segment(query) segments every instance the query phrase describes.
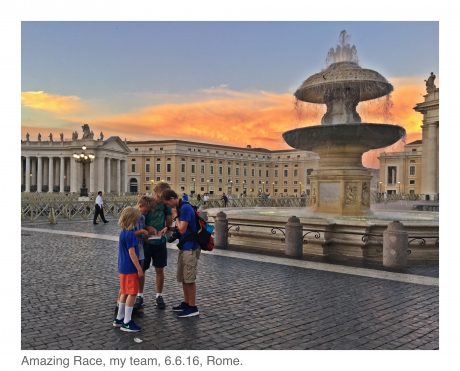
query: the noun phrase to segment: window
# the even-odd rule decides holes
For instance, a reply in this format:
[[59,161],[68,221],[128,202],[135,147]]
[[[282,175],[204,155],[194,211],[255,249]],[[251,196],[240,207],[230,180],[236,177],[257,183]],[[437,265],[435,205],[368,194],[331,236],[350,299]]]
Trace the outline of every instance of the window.
[[397,167],[395,166],[388,166],[387,171],[387,184],[396,184],[397,174]]
[[231,169],[229,166],[227,169],[228,176],[231,176]]
[[245,168],[244,167],[243,172],[244,177],[248,176],[247,175],[247,169]]
[[306,173],[307,177],[306,182],[308,184],[310,184],[310,176],[313,170],[314,169],[307,169]]
[[298,169],[294,169],[294,177],[297,177],[298,175]]
[[192,164],[191,167],[191,173],[194,174],[195,174],[195,164]]
[[137,164],[133,163],[131,169],[132,172],[136,172],[136,165]]
[[149,182],[150,180],[150,176],[146,176],[145,179],[146,182]]
[[214,167],[212,164],[210,167],[210,174],[213,175],[214,175]]
[[156,167],[156,171],[157,173],[161,172],[161,164],[158,164],[157,162]]
[[236,172],[236,176],[239,176],[239,168],[236,168],[235,171]]
[[146,173],[150,173],[150,164],[146,164],[145,167],[145,171]]
[[415,190],[414,189],[410,189],[412,190],[409,190],[409,194],[415,194]]
[[288,171],[286,168],[284,171],[284,177],[288,177]]
[[415,185],[415,180],[411,180],[410,179],[409,184],[414,185]]
[[171,171],[171,164],[167,164],[166,166],[166,170],[169,174]]
[[219,166],[218,170],[219,174],[219,175],[223,175],[223,170],[222,166]]
[[278,170],[274,170],[274,177],[277,178],[278,176]]
[[409,169],[409,175],[414,176],[415,174],[416,167],[414,166],[410,166]]
[[171,177],[167,177],[167,182],[171,182]]
[[185,182],[185,177],[181,177],[181,182]]
[[201,165],[201,174],[205,174],[205,165]]
[[269,170],[266,170],[266,177],[269,177]]
[[260,178],[262,176],[262,172],[259,168],[259,172],[258,173]]
[[158,182],[162,179],[160,177],[156,177],[156,181]]
[[251,172],[253,178],[255,175],[255,169],[254,170],[253,168]]
[[181,164],[181,172],[184,173],[185,173],[185,164]]

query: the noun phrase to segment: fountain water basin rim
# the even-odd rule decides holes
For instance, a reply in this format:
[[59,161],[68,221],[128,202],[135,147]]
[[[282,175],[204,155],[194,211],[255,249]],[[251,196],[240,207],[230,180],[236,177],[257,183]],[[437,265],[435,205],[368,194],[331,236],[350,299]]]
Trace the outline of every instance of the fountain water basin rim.
[[405,129],[399,125],[368,123],[356,123],[348,124],[330,125],[317,125],[290,130],[283,133],[284,140],[292,147],[298,149],[316,152],[315,150],[325,147],[352,146],[360,146],[365,151],[378,148],[386,147],[393,144],[406,135]]

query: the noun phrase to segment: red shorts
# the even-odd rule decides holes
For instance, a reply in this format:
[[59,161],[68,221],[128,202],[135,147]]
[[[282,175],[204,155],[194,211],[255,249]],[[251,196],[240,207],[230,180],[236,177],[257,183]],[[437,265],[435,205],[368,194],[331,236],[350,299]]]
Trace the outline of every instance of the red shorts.
[[138,275],[137,273],[125,274],[121,274],[120,272],[120,288],[121,294],[126,295],[137,295],[139,288],[139,280]]

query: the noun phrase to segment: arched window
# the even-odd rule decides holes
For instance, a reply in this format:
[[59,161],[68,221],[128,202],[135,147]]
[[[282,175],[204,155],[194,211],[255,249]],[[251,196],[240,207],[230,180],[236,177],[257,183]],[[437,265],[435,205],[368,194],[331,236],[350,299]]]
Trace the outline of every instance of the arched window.
[[131,178],[130,181],[130,192],[133,193],[137,193],[138,191],[138,184],[137,179],[133,178]]

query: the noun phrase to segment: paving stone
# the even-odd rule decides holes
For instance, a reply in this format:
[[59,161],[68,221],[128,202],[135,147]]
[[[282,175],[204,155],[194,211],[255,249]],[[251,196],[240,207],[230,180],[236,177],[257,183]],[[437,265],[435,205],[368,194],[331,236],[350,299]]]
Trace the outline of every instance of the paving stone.
[[[182,300],[182,289],[175,279],[177,251],[168,250],[169,265],[165,269],[166,277],[164,295],[167,306],[165,312],[154,308],[154,273],[151,268],[146,275],[146,305],[143,317],[134,317],[143,329],[138,336],[144,340],[141,345],[134,342],[132,336],[112,327],[113,310],[118,288],[117,261],[117,242],[106,240],[27,231],[22,237],[22,300],[21,304],[22,330],[22,349],[262,349],[439,349],[439,312],[438,287],[413,284],[246,260],[203,253],[199,263],[197,302],[201,313],[197,318],[179,319],[169,308]],[[39,226],[59,230],[78,231],[117,236],[116,222],[92,227],[85,223],[72,223]],[[53,322],[53,328],[46,327],[49,320]]]

